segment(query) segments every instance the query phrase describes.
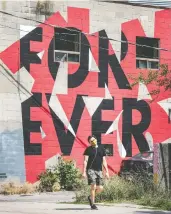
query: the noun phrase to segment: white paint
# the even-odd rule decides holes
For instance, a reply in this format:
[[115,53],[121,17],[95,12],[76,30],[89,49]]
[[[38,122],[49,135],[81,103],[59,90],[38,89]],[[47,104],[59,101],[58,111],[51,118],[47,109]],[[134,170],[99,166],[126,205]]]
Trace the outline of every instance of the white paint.
[[95,112],[103,100],[103,98],[99,97],[92,97],[84,96],[82,97],[85,103],[87,109],[91,117],[92,117]]
[[55,155],[47,160],[46,162],[45,160],[45,169],[51,169],[58,164],[59,159],[60,155],[58,154],[56,155]]
[[[57,96],[57,94],[61,93],[66,94],[67,94],[68,84],[67,85],[68,73],[68,64],[64,62],[63,63],[64,56],[61,60],[59,70],[59,75],[56,76],[56,79],[53,88],[51,97],[49,102],[49,106],[51,107],[54,112],[59,118],[63,123],[68,130],[75,136],[76,136],[74,131],[69,121]],[[64,83],[64,87],[63,85]]]
[[145,137],[148,143],[150,150],[151,151],[153,151],[153,146],[154,144],[152,135],[148,132],[146,132],[145,135]]
[[55,94],[68,94],[68,64],[67,62],[63,62],[63,57],[60,63],[60,67],[59,65],[58,71],[54,85],[54,89],[53,89]]
[[34,26],[24,25],[20,25],[20,39],[32,31],[37,27]]
[[[5,64],[0,60],[0,65],[1,63],[0,70],[0,93],[9,93],[16,94],[17,98],[17,101],[19,97],[21,103],[26,100],[30,98],[32,95],[31,91],[35,80],[34,79],[28,71],[23,67],[18,70],[14,75]],[[8,76],[6,70],[9,72],[12,77]],[[17,83],[18,81],[20,84],[20,85]],[[25,88],[24,90],[22,87],[22,86]],[[16,81],[13,80],[15,79]]]
[[89,71],[92,72],[100,72],[100,71],[93,56],[91,51],[89,48]]
[[13,75],[16,80],[20,82],[20,84],[27,90],[25,90],[19,85],[18,84],[19,95],[21,102],[23,102],[28,99],[32,96],[32,93],[31,93],[33,85],[35,81],[34,79],[28,71],[23,67],[17,72],[17,73]]
[[111,133],[112,132],[117,130],[118,129],[118,125],[121,114],[122,116],[123,111],[124,110],[122,110],[113,122],[105,134],[106,135]]
[[105,85],[105,99],[113,100],[113,99],[112,95],[111,95],[109,90],[106,84]]
[[138,102],[140,100],[152,100],[152,98],[145,84],[141,83],[139,83],[138,98],[137,97]]
[[120,138],[119,131],[119,129],[117,129],[117,144],[119,153],[122,158],[125,158],[126,156],[126,151],[124,147]]
[[[111,4],[104,2],[100,1],[100,5],[97,0],[97,2],[93,2],[93,4],[89,3],[90,13],[90,34],[100,31],[104,28],[109,38],[112,38],[120,41],[121,39],[121,26],[124,25],[130,21],[133,21],[137,19],[143,19],[142,15],[143,16],[148,17],[148,23],[147,20],[143,21],[142,26],[144,29],[146,34],[151,37],[154,37],[154,26],[155,12],[158,11],[156,8],[150,8],[134,7],[130,5],[122,4]],[[120,61],[121,49],[120,50],[121,44],[121,42],[113,41],[108,41],[111,43],[116,55],[118,59],[118,61]],[[68,5],[73,5],[71,0]],[[109,0],[109,1],[113,2],[115,1],[113,0]],[[80,4],[82,3],[78,3],[76,4]]]
[[75,136],[76,136],[74,131],[65,113],[59,100],[57,96],[57,95],[52,93],[49,104],[50,108],[51,107],[54,112],[59,118],[63,123],[68,130]]
[[118,132],[117,133],[117,144],[119,153],[122,158],[126,157],[126,151],[124,147],[120,138],[119,132],[119,128],[118,124],[119,126],[119,121],[121,114],[122,116],[123,111],[123,109],[113,122],[112,124],[109,128],[105,134],[105,135],[109,134],[114,131]]
[[115,38],[113,36],[112,34],[111,38],[113,38],[116,40],[118,41],[109,40],[111,41],[109,41],[117,58],[119,63],[121,60],[120,61],[121,57],[121,44],[122,46],[121,39],[121,26],[120,24],[119,31],[116,35],[115,33]]
[[[162,107],[160,108],[164,108],[163,109],[169,117],[169,109],[171,109],[171,98],[169,98],[158,102],[157,103]],[[170,114],[170,118],[171,120],[171,116]]]
[[154,37],[154,19],[155,17],[153,12],[151,15],[152,16],[153,14],[153,18],[152,21],[150,21],[148,16],[146,15],[145,17],[144,15],[139,17],[139,20],[142,26],[147,37]]
[[171,143],[171,138],[169,138],[164,141],[160,143],[165,144]]
[[45,51],[44,50],[42,51],[37,54],[40,59],[42,59]]
[[41,126],[40,129],[42,139],[43,139],[47,136],[46,135],[43,129],[42,128]]

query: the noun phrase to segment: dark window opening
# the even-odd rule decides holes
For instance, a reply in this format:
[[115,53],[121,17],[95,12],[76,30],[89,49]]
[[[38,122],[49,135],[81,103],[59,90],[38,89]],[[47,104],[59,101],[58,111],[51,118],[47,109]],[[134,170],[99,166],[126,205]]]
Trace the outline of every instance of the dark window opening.
[[152,69],[158,69],[159,67],[159,62],[155,61],[148,61],[149,65],[148,67]]
[[66,55],[68,55],[66,53],[62,52],[55,52],[55,60],[56,62],[61,61],[66,61],[67,59]]
[[0,173],[0,179],[6,179],[7,177],[6,173]]
[[61,61],[62,59],[65,61],[79,63],[80,59],[81,38],[81,34],[80,32],[68,29],[60,28],[55,28],[55,45],[54,43],[55,49],[55,53],[54,55],[55,61]]
[[155,38],[141,37],[136,37],[136,67],[142,69],[158,69],[159,67],[159,39]]
[[168,109],[168,123],[171,123],[171,109]]
[[145,60],[136,60],[137,68],[147,69],[147,61]]
[[103,144],[106,152],[107,157],[108,156],[113,156],[113,144]]
[[[154,38],[142,37],[137,37],[136,40],[136,45],[137,43],[136,50],[136,57],[140,58],[144,58],[157,59],[159,58],[159,50],[155,48],[159,48],[159,39]],[[149,47],[144,47],[146,46],[151,46]],[[152,47],[154,48],[151,48]]]

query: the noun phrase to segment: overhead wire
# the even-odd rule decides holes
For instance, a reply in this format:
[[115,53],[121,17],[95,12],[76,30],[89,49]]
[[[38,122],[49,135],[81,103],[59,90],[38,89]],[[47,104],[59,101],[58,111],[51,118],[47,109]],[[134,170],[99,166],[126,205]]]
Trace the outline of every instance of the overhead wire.
[[[127,43],[131,45],[134,45],[148,48],[152,48],[158,50],[166,51],[171,52],[171,50],[163,48],[158,48],[150,46],[137,44],[138,43],[134,43],[127,41],[117,40],[112,38],[104,37],[102,37],[98,36],[98,38],[106,39],[110,41],[111,39],[111,41],[115,41],[123,43]],[[60,26],[53,26],[46,23],[40,22],[36,20],[30,19],[23,17],[16,16],[12,14],[10,14],[6,12],[0,11],[0,13],[7,14],[5,15],[10,15],[18,18],[22,18],[28,20],[37,22],[41,24],[45,24],[54,28],[54,27],[58,27]],[[15,28],[8,26],[7,26],[0,24],[1,26],[10,28],[19,30],[20,31],[24,31],[28,33],[31,31],[20,30],[22,29]],[[106,49],[106,48],[94,46],[95,47],[102,49],[110,50],[109,49],[111,48]],[[73,29],[63,28],[69,30],[70,31],[74,31]],[[60,37],[60,40],[67,41],[71,42],[72,41],[61,39]],[[89,36],[96,36],[98,35],[93,35],[88,34]],[[83,33],[87,35],[87,34],[88,33],[81,32]],[[80,43],[83,44],[84,45],[88,45],[87,44]],[[48,35],[43,35],[43,37],[46,36]],[[53,38],[49,36],[47,36],[50,38]],[[51,116],[50,112],[48,112],[50,115]],[[39,35],[41,34],[35,33]],[[76,31],[79,32],[80,34],[80,31]],[[17,84],[19,84],[18,81]],[[62,33],[65,34],[67,33]],[[40,108],[40,103],[39,106]],[[71,35],[73,35],[72,33]],[[74,43],[76,43],[75,41]],[[79,43],[77,43],[79,44],[81,44]],[[129,52],[128,54],[130,54]],[[64,27],[61,27],[62,28]],[[73,41],[72,42],[73,44]]]
[[[15,82],[17,82],[17,84],[20,84],[21,88],[25,88],[23,89],[28,92],[31,96],[33,100],[37,106],[41,109],[51,118],[51,113],[43,106],[33,97],[32,97],[32,93],[31,93],[23,86],[21,86],[23,85],[15,80],[15,79],[12,74],[11,75],[9,71],[8,73],[8,71],[1,63],[0,65],[7,73]],[[87,146],[76,134],[75,139],[78,143],[81,143],[84,147],[88,147]],[[11,81],[2,71],[1,74],[3,74],[13,85],[17,87],[17,85],[15,85],[13,81]],[[109,168],[112,172],[117,173],[109,163],[108,165]],[[61,127],[62,135],[66,134],[65,130],[62,129],[62,127]],[[62,122],[65,127],[65,123],[64,125],[63,121],[59,120]],[[30,133],[30,130],[26,128],[26,131],[27,129]],[[23,93],[26,95],[24,91]],[[28,98],[30,98],[29,96]],[[56,118],[55,119],[56,121]]]
[[[64,42],[69,42],[85,46],[92,48],[98,48],[104,50],[112,50],[109,48],[104,48],[100,46],[90,45],[80,42],[76,42],[71,40],[61,39],[63,38],[57,38],[57,40],[66,41]],[[6,25],[0,24],[1,27],[2,25],[5,29],[5,27],[8,28],[13,29],[24,32],[29,33],[31,32],[27,30],[23,30],[15,27],[11,27]],[[47,35],[43,35],[38,33],[35,32],[35,34],[40,36],[41,35],[44,37],[46,37],[52,39],[54,38],[52,37]],[[132,55],[136,56],[136,54],[135,53],[131,53],[129,50],[128,54],[125,50],[125,52],[123,51],[121,52],[125,54],[126,52],[128,55]],[[170,61],[170,59],[168,59],[160,57],[160,59],[162,59],[166,61],[166,60]],[[120,51],[116,50],[114,50],[114,52],[119,52],[120,54]],[[145,59],[146,57],[146,56],[142,54],[142,57],[143,55]]]
[[[36,20],[25,17],[20,17],[22,16],[15,15],[11,13],[0,10],[0,14],[1,12],[2,14],[18,18],[26,20],[35,22],[40,24],[50,26],[48,27],[53,27],[53,28],[55,27],[65,29],[69,31],[74,32],[80,33],[80,31],[74,29],[70,29],[66,27],[64,27],[48,24],[50,23],[43,22]],[[167,51],[171,52],[171,50],[164,48],[157,48],[152,46],[144,45],[139,44],[127,41],[120,40],[112,38],[99,36],[91,34],[85,32],[81,32],[84,33],[86,35],[87,35],[100,38],[105,39],[110,41],[114,41],[123,43],[127,43],[131,45],[135,45],[137,46],[150,48],[158,50]],[[65,34],[64,32],[63,34]]]
[[[51,114],[47,108],[45,107],[40,103],[39,104],[39,100],[38,102],[37,99],[33,97],[33,94],[28,91],[21,83],[17,81],[9,71],[1,64],[0,63],[0,67],[4,69],[2,70],[6,70],[5,71],[12,79],[14,81],[10,81],[12,80],[10,79],[2,72],[0,73],[4,76],[5,76],[17,89],[19,84],[20,86],[20,88],[21,92],[29,98],[31,97],[33,101],[36,105],[38,107],[42,110],[51,118]],[[86,146],[86,144],[79,138],[77,137],[79,136],[75,136],[75,140],[82,144],[82,145]],[[62,126],[60,131],[62,132],[62,135],[66,134],[65,129],[64,131]],[[65,125],[60,119],[61,123],[63,123],[63,124],[65,128]],[[29,96],[24,92],[25,91],[29,94]],[[23,89],[25,90],[23,91],[21,90],[21,88]],[[26,128],[26,130],[30,131],[30,130]],[[18,84],[13,83],[15,82]],[[68,131],[70,132],[69,129]],[[51,96],[53,96],[52,94]],[[55,119],[56,121],[56,118]],[[57,121],[58,123],[58,120]],[[60,127],[60,124],[59,125]]]
[[[23,31],[28,33],[31,31],[23,30],[16,28],[4,25],[0,24],[0,26],[1,26],[14,29],[21,31]],[[67,40],[59,38],[57,39],[69,42],[76,43],[80,44],[81,43],[70,41],[71,40]],[[108,49],[100,47],[98,47],[105,50],[109,50],[109,47]],[[45,35],[42,36],[48,37],[52,39],[52,37]],[[81,44],[88,46],[89,46],[89,45],[82,43]],[[131,53],[127,53],[130,54],[134,55],[136,54]],[[37,33],[36,33],[38,35],[42,35]],[[95,47],[97,47],[96,45]]]
[[[40,24],[46,25],[54,28],[55,27],[59,28],[66,29],[69,31],[80,33],[80,31],[73,29],[69,29],[65,27],[63,27],[52,25],[48,23],[44,22],[40,22],[40,21],[24,17],[19,16],[3,11],[0,10],[0,13],[11,16],[18,18],[27,20],[36,22]],[[130,42],[128,41],[119,40],[106,37],[101,37],[99,35],[98,38],[106,39],[110,41],[114,41],[123,43],[127,43],[133,45],[139,46],[141,47],[152,48],[158,50],[166,51],[171,52],[171,50],[164,48],[157,48],[152,46],[144,45],[139,44]],[[58,38],[58,40],[70,42],[77,44],[81,44],[85,46],[90,46],[81,42],[77,42],[63,39],[62,38]],[[30,31],[19,29],[15,27],[12,27],[0,24],[0,26],[18,30],[21,31],[29,33]],[[91,47],[97,47],[97,48],[105,50],[109,50],[111,48],[105,48],[97,46],[91,45]],[[97,35],[90,34],[83,32],[81,33],[83,33],[90,36],[97,36]],[[64,33],[57,33],[55,34],[61,34],[72,35],[74,34]],[[52,37],[45,35],[43,35],[43,37],[47,37],[52,39]],[[136,55],[137,54],[131,53],[129,52],[128,54]],[[168,59],[159,57],[161,58],[159,59],[170,60]],[[40,35],[42,34],[35,33],[35,34]],[[119,52],[121,51],[116,51],[115,49],[115,52]],[[144,57],[146,58],[145,54]],[[39,27],[38,25],[37,27]]]

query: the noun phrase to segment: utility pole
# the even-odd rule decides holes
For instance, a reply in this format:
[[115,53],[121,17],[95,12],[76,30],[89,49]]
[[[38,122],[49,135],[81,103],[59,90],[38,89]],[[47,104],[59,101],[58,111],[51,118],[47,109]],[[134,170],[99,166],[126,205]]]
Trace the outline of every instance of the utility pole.
[[156,186],[163,189],[163,190],[170,191],[171,189],[171,138],[169,138],[169,139],[162,143],[158,143],[154,144],[154,157],[153,164],[154,182]]

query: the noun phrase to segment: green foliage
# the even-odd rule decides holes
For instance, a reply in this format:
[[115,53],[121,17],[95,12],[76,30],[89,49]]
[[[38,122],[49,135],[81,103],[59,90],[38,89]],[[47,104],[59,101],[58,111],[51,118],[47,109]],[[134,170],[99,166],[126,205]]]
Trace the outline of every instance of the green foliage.
[[[58,187],[57,183],[59,183],[59,185],[61,189],[68,190],[75,190],[79,188],[81,188],[82,184],[81,179],[81,174],[77,168],[76,169],[75,165],[73,161],[68,161],[64,160],[61,158],[56,166],[51,169],[48,169],[44,172],[39,175],[38,179],[40,180],[40,184],[39,187],[40,191],[46,191],[51,192],[55,189],[54,186],[55,182]],[[59,188],[59,187],[57,188],[58,190]]]
[[[129,181],[129,182],[117,176],[115,176],[108,180],[105,181],[104,190],[101,194],[97,195],[97,199],[96,197],[97,202],[101,201],[108,202],[112,202],[128,200],[134,200],[138,198],[145,193],[145,190],[141,184],[139,182],[139,185],[135,185],[135,182],[133,181]],[[76,197],[77,202],[83,202],[87,200],[87,197],[89,193],[89,191],[86,187],[86,189],[77,192]]]
[[132,82],[131,86],[133,87],[139,83],[140,82],[145,84],[146,85],[153,84],[154,88],[150,93],[151,95],[155,95],[158,96],[163,88],[164,91],[171,91],[171,70],[168,69],[168,65],[166,64],[164,64],[160,65],[160,70],[149,70],[148,73],[142,73],[141,71],[137,77],[129,76],[130,79],[134,81]]
[[63,189],[68,190],[72,190],[77,188],[78,187],[79,179],[81,179],[81,174],[77,168],[75,166],[74,162],[70,161],[65,161],[61,159],[60,163],[57,168],[57,173],[62,190]]
[[53,188],[53,185],[57,182],[59,182],[58,176],[56,172],[54,172],[50,169],[47,169],[46,171],[42,173],[38,176],[38,180],[40,180],[39,189],[42,192],[46,191],[47,192],[52,192]]
[[137,203],[144,206],[148,206],[161,209],[171,211],[171,205],[170,194],[166,193],[159,193],[154,195],[146,194],[141,198],[141,199],[137,201]]
[[41,1],[37,1],[36,7],[35,10],[36,15],[41,15],[50,16],[53,12],[53,3],[49,0],[42,1],[42,0]]
[[[151,176],[139,175],[134,174],[131,181],[127,181],[117,176],[113,176],[110,180],[105,180],[104,190],[101,194],[97,195],[96,201],[99,202],[107,202],[111,203],[118,202],[133,202],[141,205],[154,207],[166,210],[171,210],[171,202],[170,198],[171,194],[166,192],[153,184],[153,180]],[[81,191],[77,191],[76,194],[76,199],[77,203],[82,203],[87,202],[87,197],[90,193],[90,188],[84,187]]]

